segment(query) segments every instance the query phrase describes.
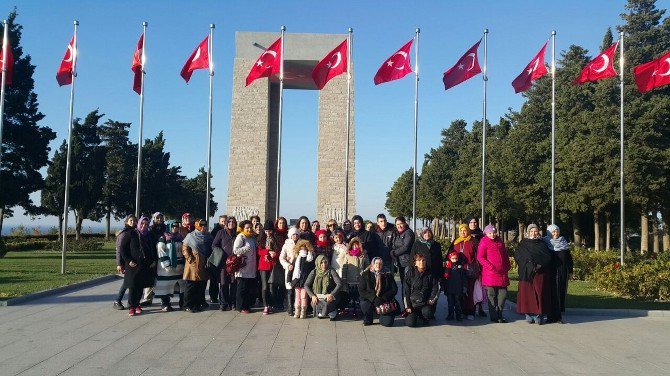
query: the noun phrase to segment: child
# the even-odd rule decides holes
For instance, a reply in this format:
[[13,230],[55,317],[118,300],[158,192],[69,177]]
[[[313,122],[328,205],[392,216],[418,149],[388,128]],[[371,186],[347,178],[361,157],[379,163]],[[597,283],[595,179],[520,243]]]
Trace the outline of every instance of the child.
[[295,309],[294,318],[305,319],[308,303],[307,296],[307,292],[304,288],[304,284],[309,274],[315,267],[314,258],[314,248],[308,240],[301,239],[294,245],[294,252],[293,269],[291,273],[291,284],[294,289],[295,299]]
[[320,229],[315,232],[316,240],[315,256],[324,255],[329,262],[332,258],[333,250],[326,230]]
[[179,297],[179,308],[183,307],[183,294],[185,290],[185,285],[182,278],[185,262],[184,257],[181,251],[182,247],[182,237],[179,231],[179,223],[172,223],[170,226],[172,233],[166,233],[158,239],[157,252],[159,264],[157,270],[156,284],[154,288],[155,296],[161,299],[162,305],[161,310],[165,312],[173,311],[170,300],[176,291]]
[[280,252],[279,261],[283,267],[285,275],[285,286],[287,294],[287,312],[289,316],[293,316],[294,312],[293,306],[294,296],[294,291],[292,285],[292,279],[293,263],[295,259],[294,254],[294,248],[296,243],[299,239],[299,230],[292,226],[288,231],[287,236],[288,236]]
[[349,247],[343,242],[345,237],[344,232],[340,229],[338,229],[333,232],[332,240],[333,238],[333,247],[332,245],[333,252],[331,260],[331,265],[334,270],[336,270],[339,276],[342,277],[342,267],[339,261],[340,257],[346,253]]
[[448,299],[448,313],[447,320],[453,320],[455,315],[457,321],[462,321],[461,295],[467,292],[467,279],[465,263],[465,257],[460,253],[456,251],[448,254],[448,259],[445,263],[445,270],[444,274],[445,282],[445,294]]
[[347,289],[349,297],[347,301],[350,314],[355,316],[356,309],[359,305],[359,297],[358,288],[360,275],[370,264],[369,259],[361,243],[360,238],[354,236],[349,243],[347,251],[341,254],[338,261],[341,266],[341,277]]

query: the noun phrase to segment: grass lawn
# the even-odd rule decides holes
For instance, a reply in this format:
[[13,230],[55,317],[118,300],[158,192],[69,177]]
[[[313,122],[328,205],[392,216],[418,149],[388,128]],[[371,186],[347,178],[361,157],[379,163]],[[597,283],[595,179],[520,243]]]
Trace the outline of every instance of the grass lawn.
[[[632,309],[655,310],[670,310],[670,302],[660,302],[636,300],[617,296],[607,292],[597,290],[593,282],[585,281],[570,281],[568,285],[568,295],[566,299],[566,304],[568,308],[618,309]],[[508,298],[516,302],[516,298],[518,289],[518,276],[516,271],[510,271],[510,285],[508,289]]]
[[66,255],[66,274],[60,275],[61,261],[61,253],[50,251],[32,251],[8,252],[4,258],[0,258],[0,300],[7,299],[87,280],[102,276],[111,274],[116,272],[114,242],[105,242],[101,251],[95,252],[70,253]]

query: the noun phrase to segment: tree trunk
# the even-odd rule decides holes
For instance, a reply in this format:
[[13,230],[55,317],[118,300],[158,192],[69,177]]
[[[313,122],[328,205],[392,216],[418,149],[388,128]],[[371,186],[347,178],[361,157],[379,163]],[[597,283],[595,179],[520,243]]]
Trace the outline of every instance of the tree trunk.
[[80,240],[81,230],[83,220],[83,216],[78,213],[78,211],[75,211],[75,223],[76,221],[75,228],[75,240],[79,241]]
[[582,246],[582,239],[581,228],[579,220],[579,214],[577,213],[572,213],[573,233],[573,241],[575,245],[575,246],[580,247]]
[[600,224],[599,213],[595,211],[594,212],[593,214],[594,218],[594,250],[599,252],[600,248]]
[[458,235],[458,227],[459,225],[457,219],[454,218],[453,227],[453,232],[451,237],[451,241],[455,240]]
[[524,236],[524,232],[525,228],[524,223],[523,223],[519,221],[518,224],[518,234],[517,239],[520,243]]
[[606,220],[605,229],[605,251],[609,251],[611,247],[611,213],[606,211],[605,216]]
[[433,220],[432,227],[433,234],[439,234],[439,220],[436,216]]
[[63,216],[64,215],[60,214],[58,216],[58,227],[59,229],[58,234],[58,238],[59,242],[62,241],[63,229]]
[[648,224],[648,219],[647,215],[644,213],[640,216],[641,222],[641,228],[640,237],[641,235],[640,251],[641,253],[645,253],[649,251],[648,242],[648,231],[649,233]]
[[663,221],[663,238],[662,236],[663,242],[663,252],[667,252],[670,251],[670,235],[668,232],[668,227],[664,216]]
[[657,214],[658,213],[654,212],[652,218],[652,225],[653,243],[652,248],[654,253],[657,254],[659,253],[659,240],[658,223],[658,219]]
[[4,220],[4,208],[0,208],[0,237],[2,233],[3,224]]
[[110,231],[111,213],[111,209],[108,209],[105,219],[106,222],[105,227],[105,240],[109,240],[110,235]]

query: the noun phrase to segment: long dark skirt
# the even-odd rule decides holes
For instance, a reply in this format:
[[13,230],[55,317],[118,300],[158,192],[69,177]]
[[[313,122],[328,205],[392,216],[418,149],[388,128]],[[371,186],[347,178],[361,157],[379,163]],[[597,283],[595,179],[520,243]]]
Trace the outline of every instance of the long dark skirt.
[[561,265],[557,268],[556,275],[557,298],[558,302],[558,306],[561,312],[565,312],[565,304],[567,292],[569,271],[567,259],[568,255],[568,251],[559,251],[555,253],[561,261]]
[[534,315],[543,314],[553,314],[557,305],[556,297],[555,276],[555,269],[542,269],[535,274],[532,282],[523,281],[519,281],[517,301],[517,312],[523,314],[530,314]]

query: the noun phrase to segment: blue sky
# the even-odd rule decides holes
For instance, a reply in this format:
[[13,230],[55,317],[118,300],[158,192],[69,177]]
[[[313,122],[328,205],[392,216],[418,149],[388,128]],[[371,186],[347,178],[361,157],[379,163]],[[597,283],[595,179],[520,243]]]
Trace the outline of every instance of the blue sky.
[[[624,10],[625,0],[503,1],[458,2],[454,1],[350,1],[328,2],[302,1],[61,1],[11,0],[0,4],[0,13],[7,15],[16,4],[23,30],[22,46],[37,67],[34,79],[44,123],[58,134],[52,145],[52,152],[67,135],[69,87],[58,87],[54,76],[72,33],[72,20],[79,20],[79,52],[75,115],[80,117],[97,108],[114,120],[133,122],[130,137],[136,142],[139,98],[132,90],[131,58],[144,20],[149,23],[146,45],[147,65],[144,135],[151,138],[163,129],[173,165],[182,165],[184,175],[193,176],[206,162],[208,77],[204,71],[197,71],[187,86],[178,74],[182,65],[198,43],[207,35],[209,23],[216,23],[214,42],[215,83],[214,92],[212,183],[220,214],[225,211],[235,31],[279,32],[280,25],[286,25],[288,33],[346,33],[348,26],[354,28],[356,164],[357,209],[366,218],[384,211],[385,194],[396,178],[412,164],[414,76],[375,87],[372,80],[381,63],[413,36],[415,28],[420,26],[419,160],[430,148],[439,145],[440,133],[452,120],[463,118],[469,123],[482,118],[482,81],[480,75],[445,92],[440,78],[488,27],[488,118],[495,123],[509,108],[518,109],[524,98],[515,94],[510,84],[550,36],[552,28],[557,31],[557,54],[577,43],[596,55],[606,29],[621,23],[620,15]],[[303,214],[313,217],[316,211],[317,91],[286,91],[284,95],[284,133],[282,153],[282,215],[293,218]],[[22,223],[31,226],[56,225],[56,218],[40,218],[28,223],[19,209],[15,218],[5,220],[5,230]],[[659,1],[657,7],[667,7],[667,1]],[[479,52],[482,65],[483,43]]]

